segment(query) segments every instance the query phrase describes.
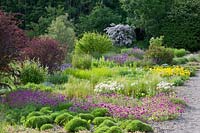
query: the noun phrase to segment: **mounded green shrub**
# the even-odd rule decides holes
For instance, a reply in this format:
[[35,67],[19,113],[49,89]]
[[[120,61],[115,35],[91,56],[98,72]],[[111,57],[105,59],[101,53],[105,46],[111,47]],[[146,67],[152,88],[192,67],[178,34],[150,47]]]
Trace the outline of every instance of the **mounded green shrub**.
[[72,119],[73,119],[73,116],[71,114],[67,113],[65,113],[58,115],[55,119],[55,123],[59,125],[64,125]]
[[108,131],[109,129],[109,127],[105,126],[101,127],[99,127],[95,129],[94,133],[104,133]]
[[88,130],[84,127],[81,126],[76,128],[75,129],[76,132],[86,130]]
[[79,118],[75,118],[71,120],[67,123],[65,125],[64,129],[68,132],[72,132],[77,131],[75,130],[79,127],[83,127],[87,129],[91,128],[90,127],[90,126],[87,121]]
[[80,113],[78,116],[82,119],[84,119],[88,121],[89,120],[91,120],[91,122],[94,118],[94,116],[88,113],[89,114],[85,113]]
[[177,65],[186,64],[188,61],[188,59],[183,57],[178,57],[180,58],[173,58],[172,64]]
[[40,128],[43,124],[52,123],[52,121],[50,117],[45,115],[41,115],[43,116],[33,116],[27,119],[24,125],[27,127],[36,128]]
[[55,118],[63,113],[64,112],[54,112],[50,114],[51,119],[54,121],[55,121]]
[[40,130],[45,130],[52,129],[54,126],[51,124],[43,124],[40,128]]
[[126,130],[129,132],[134,132],[138,131],[145,132],[153,132],[153,130],[151,126],[147,124],[142,122],[139,120],[134,120],[126,126]]
[[122,129],[116,126],[113,126],[109,128],[110,129],[105,132],[107,133],[123,133]]
[[40,113],[41,112],[45,114],[49,114],[53,112],[52,111],[50,107],[43,107],[40,109]]
[[44,82],[48,71],[47,72],[47,68],[42,67],[39,62],[33,61],[34,60],[28,61],[29,60],[25,61],[24,60],[23,66],[20,72],[21,72],[20,75],[20,79],[23,84],[32,83],[38,84]]
[[72,58],[72,66],[76,68],[83,69],[90,69],[92,64],[92,56],[88,54],[84,54],[80,55],[81,54],[74,54]]
[[98,126],[99,125],[105,121],[106,120],[110,120],[114,122],[113,118],[109,117],[98,117],[94,118],[94,120],[92,122],[93,124]]
[[33,111],[35,112],[32,112],[27,115],[27,119],[29,119],[31,117],[36,116],[40,116],[44,115],[44,113],[37,111]]
[[182,57],[186,55],[187,53],[188,52],[184,49],[174,49],[174,55],[177,57]]
[[78,41],[77,42],[75,48],[75,53],[78,54],[88,54],[96,58],[99,58],[100,57],[105,53],[110,51],[112,47],[112,42],[108,36],[99,34],[97,33],[84,33],[83,37]]
[[128,124],[132,122],[132,120],[123,120],[125,121],[121,121],[120,124],[120,128],[125,129]]
[[91,113],[93,115],[95,116],[93,117],[102,117],[107,115],[108,114],[108,110],[105,108],[98,108],[94,109]]
[[55,107],[55,110],[59,111],[64,110],[68,110],[73,104],[69,102],[70,103],[62,103]]
[[116,125],[113,121],[109,120],[104,120],[99,126],[99,127],[108,126],[109,127],[116,126]]

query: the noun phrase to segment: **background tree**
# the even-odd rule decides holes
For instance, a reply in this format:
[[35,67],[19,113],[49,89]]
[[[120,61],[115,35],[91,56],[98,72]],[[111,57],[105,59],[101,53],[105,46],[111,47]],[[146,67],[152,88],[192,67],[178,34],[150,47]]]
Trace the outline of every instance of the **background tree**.
[[9,67],[9,63],[12,61],[17,59],[20,55],[20,50],[26,46],[27,39],[24,33],[17,25],[19,24],[16,20],[11,14],[7,14],[1,11],[0,12],[0,58],[0,71],[1,71],[5,72],[10,70]]

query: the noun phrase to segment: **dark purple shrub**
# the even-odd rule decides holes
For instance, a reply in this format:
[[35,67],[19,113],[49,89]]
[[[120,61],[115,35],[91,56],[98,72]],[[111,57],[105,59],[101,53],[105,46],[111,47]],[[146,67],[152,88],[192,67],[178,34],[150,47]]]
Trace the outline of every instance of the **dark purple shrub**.
[[29,58],[32,59],[39,59],[40,62],[43,66],[48,67],[49,71],[52,72],[54,70],[58,69],[58,68],[62,63],[62,62],[65,58],[64,50],[61,46],[60,47],[58,42],[52,39],[48,38],[36,38],[32,40],[31,40],[28,47],[24,49],[24,55]]

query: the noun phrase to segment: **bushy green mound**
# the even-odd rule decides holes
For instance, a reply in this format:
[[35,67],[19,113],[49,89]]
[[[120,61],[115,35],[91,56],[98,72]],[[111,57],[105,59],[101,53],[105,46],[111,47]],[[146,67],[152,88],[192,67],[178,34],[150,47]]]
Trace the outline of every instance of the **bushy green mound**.
[[96,117],[92,122],[93,124],[98,126],[99,125],[106,120],[110,120],[114,122],[113,118],[109,117]]
[[76,128],[75,129],[76,132],[81,131],[88,130],[84,127],[81,126]]
[[49,114],[52,113],[52,109],[49,107],[43,107],[40,109],[40,113],[41,112],[45,114]]
[[93,117],[102,117],[107,115],[108,114],[108,110],[105,108],[98,108],[94,109],[91,113],[93,115],[95,116]]
[[45,114],[43,113],[38,111],[34,111],[34,112],[29,113],[27,117],[27,119],[28,119],[34,116],[41,116]]
[[45,130],[52,129],[54,126],[51,124],[45,124],[41,126],[40,129],[41,130]]
[[83,127],[87,129],[91,128],[90,127],[90,126],[87,121],[79,118],[75,118],[71,120],[64,126],[66,127],[64,127],[66,131],[71,132],[75,132],[78,128],[79,127]]
[[55,118],[63,113],[61,112],[54,112],[50,114],[51,119],[54,121],[55,121]]
[[69,102],[70,103],[62,103],[55,107],[55,110],[58,111],[64,110],[68,110],[73,104]]
[[33,116],[27,119],[24,125],[27,127],[35,128],[39,128],[44,124],[51,123],[52,122],[50,117],[45,115],[41,115],[43,116]]
[[108,129],[106,133],[123,133],[122,129],[116,126],[112,126],[109,130]]
[[109,129],[109,127],[107,126],[102,126],[104,127],[99,127],[95,129],[94,133],[104,133],[108,131]]
[[71,114],[67,113],[65,113],[58,115],[55,119],[55,123],[59,125],[63,125],[72,119],[73,119],[73,116]]
[[108,126],[109,127],[116,126],[116,125],[113,121],[109,120],[104,120],[103,123],[102,123],[98,126],[101,127]]
[[141,131],[142,132],[153,132],[153,130],[151,126],[147,124],[142,122],[139,120],[134,120],[126,126],[126,130],[129,132]]
[[120,128],[125,129],[128,124],[132,122],[132,120],[123,120],[125,121],[121,121],[120,124]]
[[80,113],[78,116],[82,119],[84,119],[88,121],[89,120],[91,120],[91,122],[94,118],[94,116],[88,113],[89,114]]

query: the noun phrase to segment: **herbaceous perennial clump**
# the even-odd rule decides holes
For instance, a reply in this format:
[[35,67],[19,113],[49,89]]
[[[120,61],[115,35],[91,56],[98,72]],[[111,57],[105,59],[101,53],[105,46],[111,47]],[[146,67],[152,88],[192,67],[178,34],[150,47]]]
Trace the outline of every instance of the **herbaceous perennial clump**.
[[6,103],[10,106],[13,107],[22,107],[28,105],[28,104],[32,104],[38,106],[55,106],[61,103],[66,102],[67,102],[66,97],[60,94],[55,94],[48,92],[39,91],[27,90],[18,90],[14,92],[12,92],[9,94],[7,96],[4,101]]

